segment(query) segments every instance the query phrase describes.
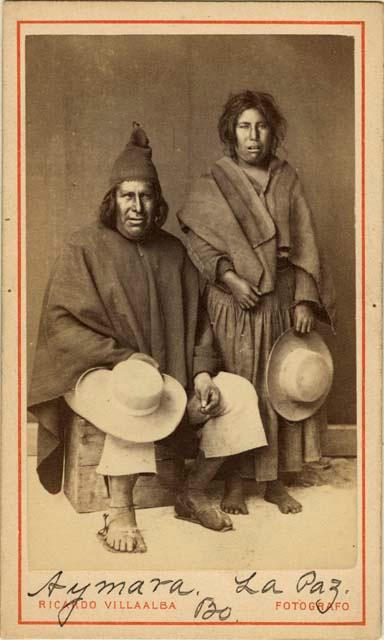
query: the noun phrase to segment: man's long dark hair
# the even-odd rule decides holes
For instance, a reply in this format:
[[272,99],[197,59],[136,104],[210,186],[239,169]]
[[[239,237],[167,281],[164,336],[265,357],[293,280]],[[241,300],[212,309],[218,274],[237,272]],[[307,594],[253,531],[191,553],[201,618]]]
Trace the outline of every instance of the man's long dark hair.
[[[105,195],[99,208],[99,218],[102,224],[111,229],[116,229],[116,217],[117,213],[116,208],[116,192],[118,185],[114,185]],[[158,228],[162,227],[167,218],[169,207],[162,194],[161,189],[159,184],[154,182],[153,184],[157,205],[157,213],[155,219],[155,223]]]
[[271,130],[273,138],[272,150],[274,154],[277,148],[283,141],[286,133],[287,122],[271,94],[247,90],[236,94],[231,94],[224,107],[218,125],[219,136],[225,147],[226,151],[232,158],[236,158],[236,125],[239,117],[246,109],[256,109],[263,115]]

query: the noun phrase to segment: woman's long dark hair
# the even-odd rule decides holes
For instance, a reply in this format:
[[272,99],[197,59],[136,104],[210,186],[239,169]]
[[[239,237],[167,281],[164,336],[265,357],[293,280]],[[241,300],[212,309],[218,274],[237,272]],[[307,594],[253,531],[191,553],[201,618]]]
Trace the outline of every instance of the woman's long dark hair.
[[[114,185],[105,195],[99,208],[99,218],[102,224],[111,229],[116,229],[116,192],[118,185]],[[155,223],[158,228],[162,227],[167,218],[169,207],[162,194],[161,189],[159,184],[154,182],[153,184],[157,203],[157,213],[155,219]]]
[[232,158],[236,158],[236,126],[239,116],[247,109],[256,109],[263,115],[271,130],[273,138],[272,151],[274,153],[279,145],[283,142],[286,132],[287,122],[271,94],[247,90],[236,94],[231,94],[224,107],[218,125],[219,136],[225,147],[226,151]]

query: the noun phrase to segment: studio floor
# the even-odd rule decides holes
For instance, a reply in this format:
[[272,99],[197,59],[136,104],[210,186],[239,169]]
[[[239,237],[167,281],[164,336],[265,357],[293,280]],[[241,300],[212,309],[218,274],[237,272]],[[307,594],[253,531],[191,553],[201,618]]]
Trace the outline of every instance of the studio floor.
[[[127,554],[109,553],[98,541],[96,534],[103,524],[102,513],[79,514],[74,511],[64,494],[50,495],[40,485],[35,471],[36,459],[31,455],[28,460],[28,542],[29,566],[31,570],[57,569],[70,570],[153,570],[204,569],[217,570],[251,568],[263,569],[346,568],[355,565],[357,531],[356,502],[356,459],[331,459],[331,469],[316,475],[316,484],[310,487],[290,486],[290,493],[303,504],[303,511],[295,515],[282,515],[275,506],[262,500],[262,487],[251,481],[245,481],[249,515],[232,516],[235,529],[226,533],[214,532],[197,525],[175,518],[172,506],[138,510],[137,515],[138,525],[144,536],[148,549],[145,554]],[[221,486],[219,482],[212,491],[219,497]]]

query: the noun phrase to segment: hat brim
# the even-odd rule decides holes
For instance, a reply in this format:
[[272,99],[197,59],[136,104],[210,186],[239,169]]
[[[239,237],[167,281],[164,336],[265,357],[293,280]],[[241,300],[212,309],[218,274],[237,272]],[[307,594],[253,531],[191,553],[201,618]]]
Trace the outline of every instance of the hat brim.
[[[292,422],[299,422],[314,415],[323,404],[331,388],[333,376],[333,363],[331,355],[327,346],[322,338],[315,330],[308,334],[297,334],[294,329],[289,329],[280,336],[275,343],[270,353],[267,365],[266,378],[267,392],[270,403],[275,411],[284,418]],[[297,402],[288,397],[287,393],[281,386],[279,382],[279,374],[281,366],[287,355],[299,348],[313,351],[321,355],[325,360],[330,372],[330,378],[329,383],[323,394],[315,402]]]
[[75,391],[66,394],[65,398],[71,409],[90,422],[104,432],[127,441],[142,443],[156,441],[166,437],[174,431],[184,415],[187,401],[186,393],[182,385],[175,379],[165,374],[163,375],[164,387],[159,406],[154,412],[146,416],[131,416],[124,407],[110,396],[109,387],[110,370],[97,369],[80,380]]

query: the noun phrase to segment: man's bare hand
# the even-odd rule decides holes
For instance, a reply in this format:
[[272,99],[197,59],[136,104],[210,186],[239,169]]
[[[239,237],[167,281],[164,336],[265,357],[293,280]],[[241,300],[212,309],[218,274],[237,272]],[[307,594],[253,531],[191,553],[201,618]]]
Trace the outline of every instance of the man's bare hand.
[[218,388],[212,380],[211,376],[208,373],[204,372],[196,375],[194,379],[194,385],[195,395],[200,404],[200,410],[204,415],[213,416],[217,414],[220,406],[220,392]]
[[309,333],[314,328],[315,322],[315,315],[311,305],[306,303],[300,303],[296,305],[294,312],[294,328],[296,332],[304,334],[305,333]]
[[134,352],[130,357],[130,359],[134,359],[139,360],[151,365],[152,366],[157,369],[159,369],[159,365],[155,359],[148,355],[144,353],[140,352]]
[[227,271],[223,276],[223,281],[230,289],[236,303],[244,310],[248,310],[256,306],[260,300],[260,296],[256,287],[252,285],[246,280],[237,275],[234,271]]

